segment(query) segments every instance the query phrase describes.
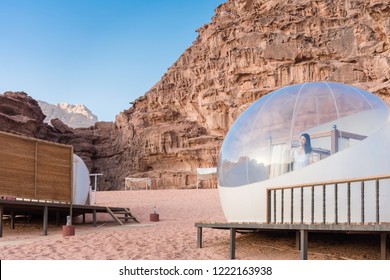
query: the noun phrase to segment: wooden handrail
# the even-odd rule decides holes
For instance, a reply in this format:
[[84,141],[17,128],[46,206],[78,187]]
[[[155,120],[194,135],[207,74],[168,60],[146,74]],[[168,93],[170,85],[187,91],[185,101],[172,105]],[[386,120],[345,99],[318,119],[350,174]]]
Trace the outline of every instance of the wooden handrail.
[[[311,139],[314,139],[328,137],[330,138],[330,150],[326,150],[330,153],[328,154],[333,154],[339,152],[339,138],[346,139],[364,140],[367,136],[349,132],[340,130],[338,130],[335,125],[332,130],[326,131],[320,131],[311,133]],[[295,143],[299,140],[295,139],[285,138],[273,139],[270,135],[268,139],[270,145],[270,149],[273,145],[286,144],[290,142],[291,147],[295,146]],[[320,148],[313,147],[313,150],[318,150],[319,153],[323,153],[327,151]]]
[[[338,212],[339,208],[338,203],[339,198],[338,195],[338,190],[341,184],[346,184],[347,192],[346,198],[347,210],[347,223],[351,224],[351,183],[360,182],[360,204],[361,214],[360,223],[365,224],[365,182],[370,181],[375,181],[375,195],[374,199],[375,203],[376,215],[375,220],[376,224],[380,224],[379,193],[379,180],[390,179],[390,174],[385,175],[335,180],[320,182],[316,182],[286,186],[266,188],[266,200],[267,209],[266,211],[267,223],[271,223],[272,215],[273,214],[273,223],[277,223],[277,213],[276,209],[279,208],[276,197],[277,195],[277,191],[280,191],[281,196],[280,205],[281,213],[280,222],[284,224],[284,191],[288,189],[291,190],[291,207],[290,212],[292,224],[294,217],[293,213],[294,209],[293,204],[294,189],[300,188],[300,223],[304,223],[304,197],[303,192],[304,188],[311,187],[311,223],[314,224],[315,201],[314,198],[314,188],[320,186],[322,187],[322,222],[323,224],[327,223],[326,218],[327,209],[326,196],[326,190],[327,186],[334,186],[334,224],[338,224]],[[273,213],[271,212],[272,205],[273,207]],[[272,200],[272,192],[273,194],[273,203]],[[359,186],[358,184],[353,187]]]
[[[349,132],[335,129],[336,130],[338,131],[340,139],[341,138],[346,138],[358,140],[364,140],[367,136]],[[311,139],[314,139],[327,137],[331,137],[332,133],[332,129],[327,131],[322,131],[314,132],[310,134]],[[290,138],[286,137],[282,138],[275,139],[269,138],[273,145],[281,144],[286,143],[290,141]],[[298,138],[294,138],[296,139],[291,139],[294,141],[298,141]]]
[[354,183],[352,182],[370,181],[377,180],[390,179],[390,175],[382,175],[378,176],[362,177],[357,178],[345,179],[326,181],[324,181],[308,183],[292,185],[284,186],[270,187],[266,188],[267,192],[269,190],[276,190],[287,189],[296,188],[307,187],[325,185],[340,184],[349,183],[347,182]]

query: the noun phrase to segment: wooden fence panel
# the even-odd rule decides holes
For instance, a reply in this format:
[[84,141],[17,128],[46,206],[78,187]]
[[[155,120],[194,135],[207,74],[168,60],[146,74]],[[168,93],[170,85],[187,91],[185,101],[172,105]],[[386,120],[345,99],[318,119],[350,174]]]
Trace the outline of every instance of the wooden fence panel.
[[0,132],[0,195],[5,195],[31,199],[71,202],[72,198],[72,181],[73,151],[72,146],[58,144],[36,139]]

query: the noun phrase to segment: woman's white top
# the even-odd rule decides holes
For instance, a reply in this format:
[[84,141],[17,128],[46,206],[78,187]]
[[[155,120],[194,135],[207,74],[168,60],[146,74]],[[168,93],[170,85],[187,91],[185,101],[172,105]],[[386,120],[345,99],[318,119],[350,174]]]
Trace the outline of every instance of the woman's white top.
[[298,149],[295,149],[294,152],[294,159],[293,170],[297,170],[306,166],[309,165],[310,161],[310,153],[306,154],[303,152],[304,153],[300,153]]

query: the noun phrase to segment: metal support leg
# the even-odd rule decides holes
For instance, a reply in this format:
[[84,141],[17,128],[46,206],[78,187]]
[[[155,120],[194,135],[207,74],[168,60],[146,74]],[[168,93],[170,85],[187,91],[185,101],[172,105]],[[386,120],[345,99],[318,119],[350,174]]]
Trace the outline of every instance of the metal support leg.
[[0,206],[0,238],[2,237],[3,229],[3,215],[4,211],[3,206]]
[[82,216],[82,223],[85,224],[86,220],[85,213],[83,213]]
[[296,249],[299,250],[300,250],[300,232],[298,231],[296,231]]
[[304,230],[300,230],[300,252],[301,260],[307,260],[308,254],[307,255],[308,247],[308,231]]
[[57,210],[56,215],[56,226],[59,226],[60,224],[60,214]]
[[230,259],[235,259],[235,242],[236,230],[235,228],[231,228],[230,231]]
[[202,227],[198,227],[197,230],[197,248],[202,248]]
[[381,236],[380,240],[381,238],[381,246],[380,244],[381,250],[381,260],[387,260],[387,237],[388,233],[384,232],[383,232],[379,235]]
[[11,229],[15,229],[15,214],[12,210],[10,213],[11,223]]
[[48,235],[48,206],[46,206],[44,207],[43,216],[43,233],[44,235]]
[[93,210],[93,226],[96,227],[97,225],[96,214],[96,210]]

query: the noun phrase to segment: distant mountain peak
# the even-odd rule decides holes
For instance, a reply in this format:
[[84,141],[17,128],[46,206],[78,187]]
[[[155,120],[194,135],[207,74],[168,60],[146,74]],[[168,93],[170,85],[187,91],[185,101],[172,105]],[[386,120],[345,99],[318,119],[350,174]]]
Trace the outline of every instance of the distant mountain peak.
[[44,122],[49,123],[51,119],[57,118],[70,127],[75,128],[89,127],[94,125],[98,120],[97,116],[92,113],[86,106],[81,104],[77,104],[73,105],[73,104],[64,103],[50,104],[44,101],[38,100],[38,103],[42,110],[42,111],[46,116]]

